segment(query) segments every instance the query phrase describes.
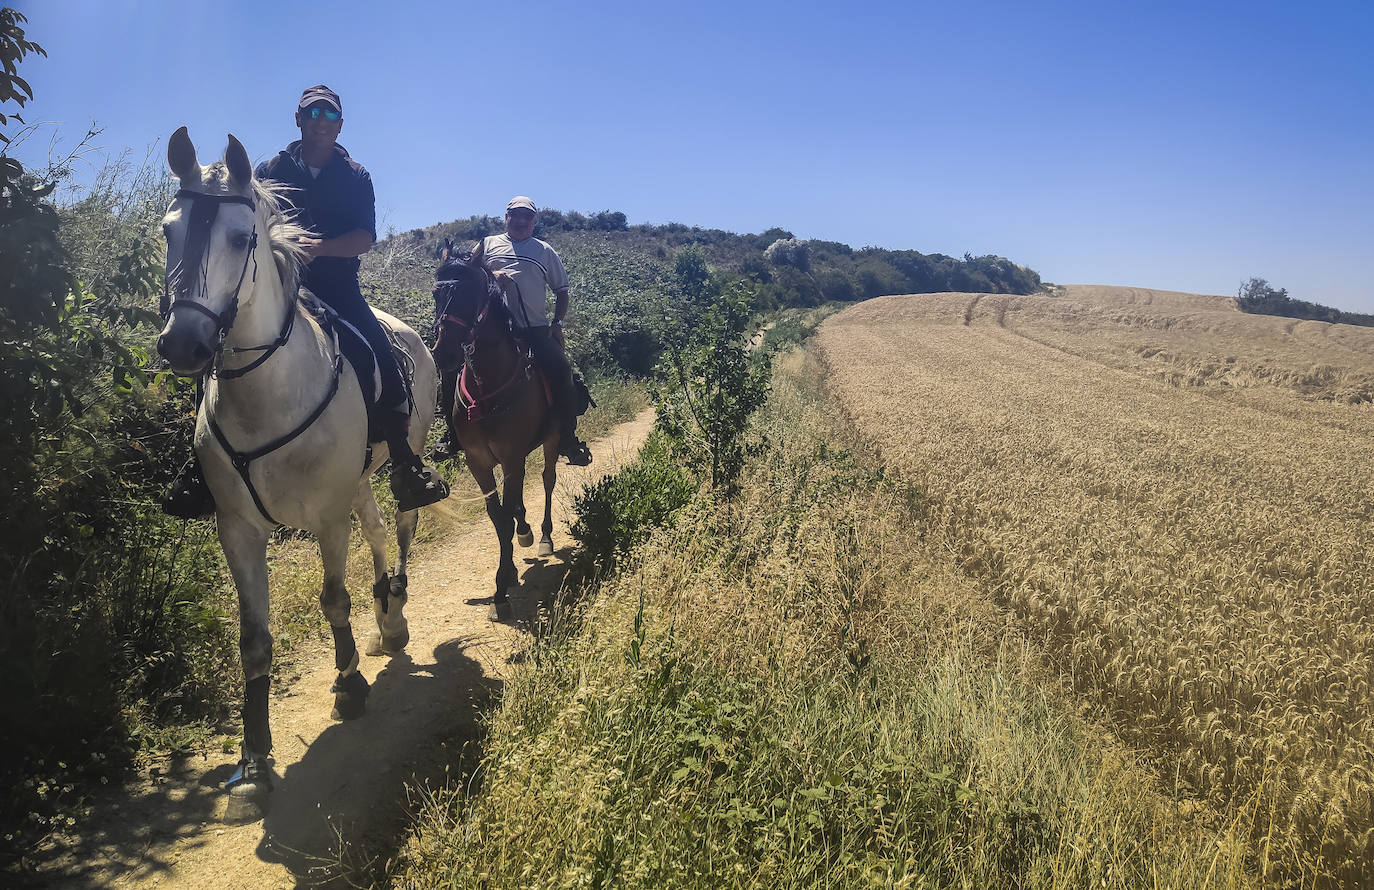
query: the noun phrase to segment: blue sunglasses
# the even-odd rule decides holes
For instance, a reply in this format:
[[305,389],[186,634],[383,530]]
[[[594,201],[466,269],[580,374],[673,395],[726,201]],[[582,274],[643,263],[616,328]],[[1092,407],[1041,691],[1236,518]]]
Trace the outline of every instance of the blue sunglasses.
[[313,120],[318,119],[322,116],[328,121],[335,122],[341,118],[341,112],[330,109],[317,106],[309,109],[309,118]]

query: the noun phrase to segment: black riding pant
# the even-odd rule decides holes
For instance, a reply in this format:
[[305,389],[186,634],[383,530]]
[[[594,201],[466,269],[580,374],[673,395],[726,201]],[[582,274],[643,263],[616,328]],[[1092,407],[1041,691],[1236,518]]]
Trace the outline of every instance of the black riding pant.
[[363,297],[356,279],[350,280],[334,278],[312,280],[307,267],[303,283],[322,300],[337,312],[339,316],[357,328],[371,347],[377,361],[381,380],[381,393],[377,400],[379,412],[389,411],[408,415],[407,396],[400,369],[387,334]]

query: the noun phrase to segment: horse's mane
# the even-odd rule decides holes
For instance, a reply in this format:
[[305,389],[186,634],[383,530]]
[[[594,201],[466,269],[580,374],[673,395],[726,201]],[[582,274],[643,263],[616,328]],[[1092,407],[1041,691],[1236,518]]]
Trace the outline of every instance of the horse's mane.
[[[265,181],[254,178],[251,183],[254,201],[266,210],[268,221],[267,235],[284,293],[292,296],[299,291],[302,264],[306,254],[299,240],[304,237],[313,237],[315,233],[289,220],[284,210],[285,194],[291,187],[274,181]],[[229,171],[224,161],[218,161],[208,166],[206,173],[208,180],[229,190]]]

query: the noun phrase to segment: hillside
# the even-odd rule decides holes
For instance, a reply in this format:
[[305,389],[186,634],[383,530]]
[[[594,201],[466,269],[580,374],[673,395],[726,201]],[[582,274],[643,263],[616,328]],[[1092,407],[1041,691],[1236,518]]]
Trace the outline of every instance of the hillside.
[[[953,258],[944,255],[878,248],[854,248],[837,242],[799,241],[788,231],[775,228],[759,234],[739,234],[678,224],[629,226],[622,213],[578,214],[545,209],[535,235],[549,241],[562,255],[574,288],[569,349],[579,366],[594,373],[640,375],[647,373],[658,357],[657,331],[666,323],[673,259],[683,247],[696,246],[715,273],[726,280],[747,282],[756,311],[815,306],[828,302],[853,302],[882,294],[953,291],[1029,294],[1042,286],[1037,272],[998,256]],[[362,282],[370,301],[422,328],[432,321],[430,297],[438,253],[447,237],[466,250],[481,236],[504,231],[500,218],[475,216],[386,237],[363,260]]]

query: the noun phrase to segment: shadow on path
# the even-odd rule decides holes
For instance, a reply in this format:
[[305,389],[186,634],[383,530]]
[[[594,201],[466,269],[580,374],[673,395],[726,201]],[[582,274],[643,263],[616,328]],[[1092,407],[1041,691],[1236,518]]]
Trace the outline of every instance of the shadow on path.
[[406,787],[438,787],[449,781],[452,765],[461,762],[465,746],[475,751],[479,740],[481,710],[499,693],[500,681],[485,676],[479,664],[462,653],[467,640],[455,639],[438,645],[429,660],[414,661],[405,653],[392,658],[374,680],[366,714],[358,720],[334,724],[321,733],[298,762],[288,767],[273,793],[256,854],[263,860],[283,864],[302,886],[328,885],[348,872],[353,881],[379,870],[393,855],[408,819]]

